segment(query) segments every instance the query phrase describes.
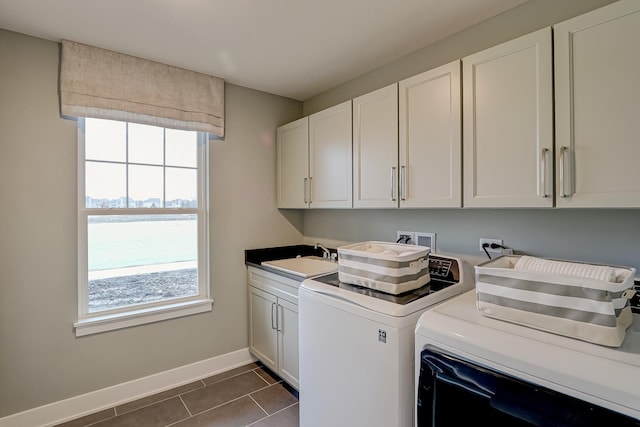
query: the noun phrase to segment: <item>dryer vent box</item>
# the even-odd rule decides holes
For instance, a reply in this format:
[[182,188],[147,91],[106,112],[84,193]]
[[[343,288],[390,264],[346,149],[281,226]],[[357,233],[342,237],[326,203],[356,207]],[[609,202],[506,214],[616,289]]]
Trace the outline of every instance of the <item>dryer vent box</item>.
[[415,244],[421,246],[425,246],[430,248],[430,253],[436,253],[436,233],[420,232],[415,232]]

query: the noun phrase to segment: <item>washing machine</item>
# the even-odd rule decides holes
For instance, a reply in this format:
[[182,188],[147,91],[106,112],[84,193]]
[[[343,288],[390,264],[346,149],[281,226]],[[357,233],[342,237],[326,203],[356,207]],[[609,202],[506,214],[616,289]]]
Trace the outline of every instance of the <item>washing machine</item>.
[[424,287],[397,295],[393,295],[367,288],[340,282],[337,273],[304,280],[299,291],[299,337],[300,427],[352,426],[382,427],[410,427],[413,423],[415,409],[414,396],[414,344],[416,323],[422,313],[441,302],[474,288],[473,268],[459,257],[429,254],[430,281]]

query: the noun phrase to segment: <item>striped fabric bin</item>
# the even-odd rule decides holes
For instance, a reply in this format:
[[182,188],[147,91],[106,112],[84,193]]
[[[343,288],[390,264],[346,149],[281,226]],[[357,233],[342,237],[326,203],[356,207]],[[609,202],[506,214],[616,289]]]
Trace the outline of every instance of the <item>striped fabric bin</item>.
[[475,266],[477,306],[482,315],[614,348],[620,346],[633,319],[629,301],[634,295],[634,277],[637,270],[627,267],[616,267],[521,256],[502,256]]
[[396,295],[405,292],[422,287],[430,281],[428,256],[430,248],[422,246],[395,243],[370,241],[338,247],[338,275],[341,282],[365,287]]

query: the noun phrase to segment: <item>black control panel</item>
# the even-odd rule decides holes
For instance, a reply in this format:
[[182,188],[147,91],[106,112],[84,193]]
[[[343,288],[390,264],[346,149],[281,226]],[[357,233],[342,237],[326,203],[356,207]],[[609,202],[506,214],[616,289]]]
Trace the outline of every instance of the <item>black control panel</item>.
[[429,270],[430,278],[453,283],[459,282],[460,276],[459,267],[456,260],[448,258],[438,257],[437,255],[429,254]]
[[640,281],[635,281],[634,283],[634,287],[636,292],[634,296],[630,301],[631,308],[633,313],[640,314]]

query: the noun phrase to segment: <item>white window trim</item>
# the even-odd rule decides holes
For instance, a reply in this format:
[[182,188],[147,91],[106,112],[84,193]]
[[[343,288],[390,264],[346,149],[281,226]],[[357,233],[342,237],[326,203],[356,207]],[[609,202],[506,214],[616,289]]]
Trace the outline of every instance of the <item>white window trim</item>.
[[[158,209],[141,208],[113,209],[98,209],[86,208],[85,191],[85,133],[84,118],[78,118],[78,193],[78,313],[78,320],[74,324],[76,337],[156,322],[211,311],[214,301],[210,298],[209,273],[209,229],[208,224],[209,200],[208,170],[207,166],[208,152],[207,133],[198,133],[198,169],[199,191],[198,208],[188,209],[172,209],[168,208]],[[180,298],[92,313],[88,313],[88,262],[87,253],[88,247],[87,224],[89,215],[98,213],[108,215],[129,214],[134,211],[150,214],[178,212],[183,213],[198,213],[199,218],[198,225],[198,277],[199,291],[197,296]]]

